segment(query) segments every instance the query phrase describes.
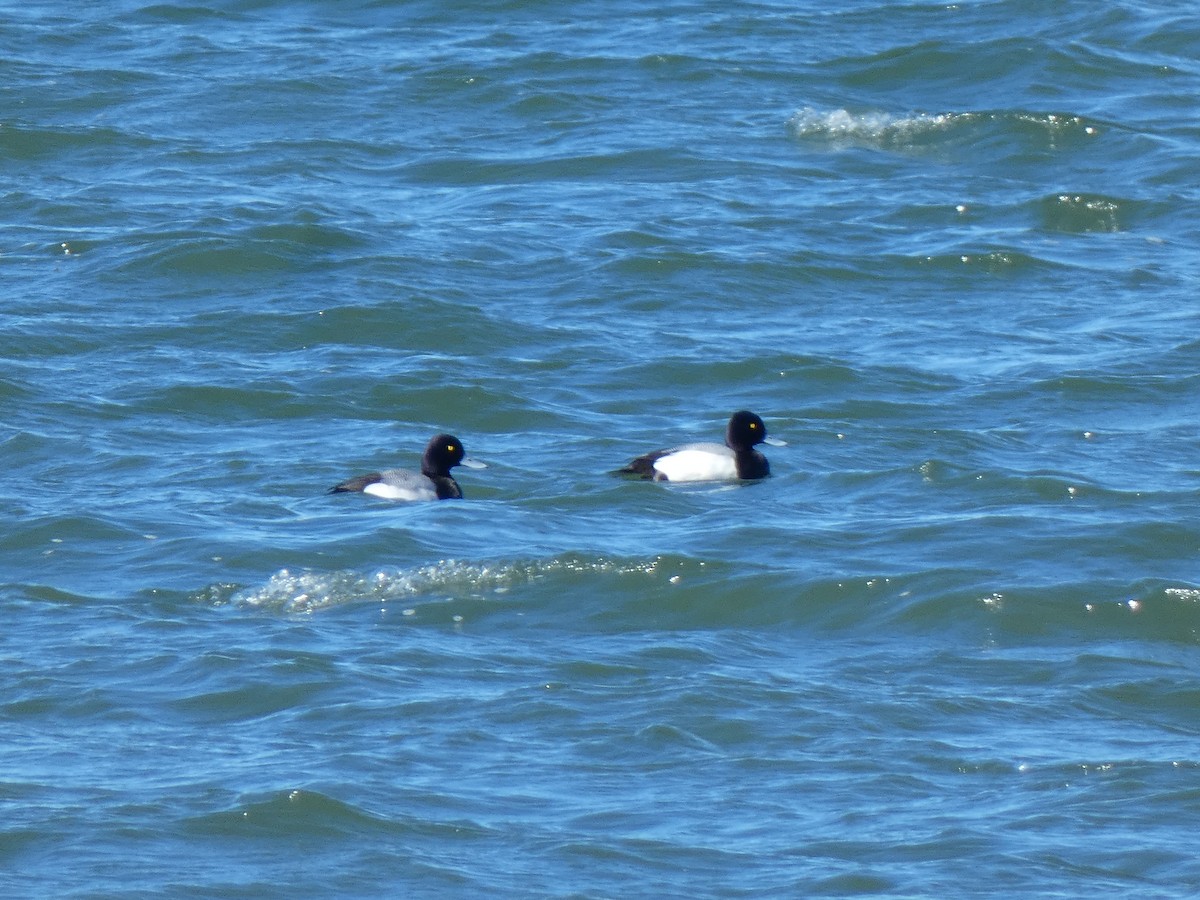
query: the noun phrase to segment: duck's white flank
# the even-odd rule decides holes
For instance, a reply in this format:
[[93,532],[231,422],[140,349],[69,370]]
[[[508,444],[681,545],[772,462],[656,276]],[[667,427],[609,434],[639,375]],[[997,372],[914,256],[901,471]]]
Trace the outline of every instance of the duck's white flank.
[[729,448],[714,443],[684,447],[654,461],[654,469],[671,482],[730,480],[737,480],[737,474],[734,455]]

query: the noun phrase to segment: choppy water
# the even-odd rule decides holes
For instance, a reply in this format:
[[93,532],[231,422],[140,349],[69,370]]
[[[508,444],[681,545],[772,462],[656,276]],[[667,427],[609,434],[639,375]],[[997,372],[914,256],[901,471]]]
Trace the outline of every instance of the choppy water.
[[[1200,253],[1195,211],[1200,170],[1200,21],[1172,3],[809,3],[256,3],[10,5],[0,25],[0,158],[4,163],[0,353],[0,884],[6,896],[1084,896],[1193,897],[1200,888],[1194,833],[1200,825]],[[626,482],[609,474],[635,454],[672,442],[718,437],[731,410],[756,409],[788,446],[769,450],[775,477],[757,485],[677,487]],[[408,507],[323,491],[346,475],[415,462],[427,437],[452,430],[488,470],[459,470],[466,501]]]

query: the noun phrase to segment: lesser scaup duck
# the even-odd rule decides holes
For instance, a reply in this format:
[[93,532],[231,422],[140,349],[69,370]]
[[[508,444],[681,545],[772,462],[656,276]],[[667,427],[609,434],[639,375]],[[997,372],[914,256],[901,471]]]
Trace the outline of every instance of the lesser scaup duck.
[[754,448],[765,441],[780,446],[782,441],[768,440],[766,427],[762,419],[753,412],[743,410],[734,413],[728,422],[724,447],[716,443],[698,443],[685,445],[672,449],[656,451],[636,458],[619,472],[623,474],[635,474],[648,479],[674,482],[748,480],[766,478],[770,473],[769,464],[765,456]]
[[485,468],[483,464],[465,457],[462,442],[455,436],[443,433],[433,437],[425,448],[420,472],[398,469],[385,470],[355,477],[341,483],[330,489],[329,493],[360,492],[390,500],[415,501],[442,499],[462,499],[462,491],[450,472],[451,468],[461,465],[473,468]]

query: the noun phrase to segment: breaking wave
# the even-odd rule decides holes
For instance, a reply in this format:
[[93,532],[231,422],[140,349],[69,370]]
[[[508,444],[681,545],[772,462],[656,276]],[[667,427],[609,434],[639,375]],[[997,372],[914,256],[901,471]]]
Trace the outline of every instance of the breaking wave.
[[450,559],[411,568],[382,568],[365,573],[345,570],[329,572],[282,569],[271,576],[265,584],[247,587],[224,585],[209,588],[200,599],[211,604],[263,609],[284,614],[305,614],[350,603],[415,604],[448,600],[479,600],[499,598],[514,588],[555,576],[570,577],[603,575],[614,576],[640,575],[649,577],[660,576],[668,568],[677,568],[661,557],[640,561],[624,561],[602,558],[586,559],[575,555],[543,560],[471,563]]
[[1014,136],[1035,147],[1052,149],[1097,136],[1102,130],[1100,124],[1077,114],[1052,112],[1004,111],[895,114],[881,111],[824,110],[805,107],[796,112],[789,118],[788,127],[796,137],[806,142],[824,145],[834,150],[864,148],[904,152],[938,145],[945,142],[970,141],[992,134]]

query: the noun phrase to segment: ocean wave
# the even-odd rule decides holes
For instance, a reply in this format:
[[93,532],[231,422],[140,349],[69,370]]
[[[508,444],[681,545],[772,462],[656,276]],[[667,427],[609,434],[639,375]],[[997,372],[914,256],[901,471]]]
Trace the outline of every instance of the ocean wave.
[[29,162],[38,162],[49,159],[61,163],[63,158],[85,157],[91,159],[104,154],[115,156],[126,153],[142,155],[161,150],[161,144],[142,134],[108,126],[80,126],[46,127],[24,122],[0,123],[0,151],[6,158]]
[[901,263],[919,267],[931,267],[935,269],[992,275],[1009,275],[1057,267],[1055,263],[1031,254],[1011,249],[977,249],[965,248],[960,251],[938,253],[901,260]]
[[776,567],[747,571],[735,565],[674,556],[627,559],[568,555],[545,559],[476,563],[450,559],[415,567],[333,572],[280,570],[260,585],[215,584],[192,597],[203,604],[292,616],[369,605],[410,624],[441,627],[479,626],[486,620],[518,621],[587,631],[702,630],[774,628],[872,633],[881,628],[987,643],[1080,636],[1194,643],[1200,639],[1200,588],[1187,583],[1155,581],[1073,581],[1066,566],[1061,582],[1032,585],[967,565],[891,572],[823,573]]
[[787,122],[791,132],[804,142],[837,150],[860,148],[907,152],[957,143],[970,144],[989,136],[1008,136],[1032,148],[1053,149],[1095,137],[1101,133],[1102,128],[1099,122],[1074,113],[1009,110],[974,112],[917,113],[899,114],[876,110],[818,109],[806,107],[795,112]]
[[288,615],[306,615],[369,604],[414,624],[457,627],[501,616],[509,620],[538,621],[548,626],[622,632],[650,628],[697,630],[823,622],[833,627],[858,626],[860,610],[854,599],[862,590],[875,597],[895,583],[880,578],[797,579],[797,573],[772,569],[744,570],[728,563],[674,555],[628,558],[580,554],[567,554],[548,558],[472,562],[448,559],[420,566],[356,571],[280,570],[260,585],[213,584],[192,597],[202,604]]
[[1133,201],[1097,194],[1075,193],[1057,193],[1042,199],[1039,204],[1043,227],[1047,230],[1068,233],[1110,233],[1124,231],[1129,229],[1136,205]]
[[473,563],[450,559],[411,568],[383,568],[370,572],[340,571],[328,572],[279,570],[260,586],[230,590],[226,587],[214,586],[200,596],[212,604],[262,609],[287,614],[304,614],[352,603],[403,603],[412,604],[401,611],[407,616],[415,615],[419,604],[444,602],[448,600],[499,598],[517,586],[552,577],[656,575],[665,564],[662,558],[637,561],[567,556],[546,560],[482,563]]
[[[110,249],[116,251],[121,269],[130,274],[149,271],[154,274],[221,277],[305,271],[321,261],[365,245],[364,239],[353,230],[329,223],[298,220],[263,223],[240,228],[229,217],[210,224],[218,230],[192,230],[177,232],[135,233],[112,243]],[[262,218],[261,214],[245,212],[246,217]]]
[[[422,819],[407,821],[403,818],[381,817],[365,809],[324,793],[309,789],[292,789],[242,801],[227,809],[195,816],[186,821],[185,826],[191,833],[202,836],[222,835],[226,836],[271,835],[292,838],[318,839],[347,836],[400,835],[414,831],[428,834],[438,830],[438,824]],[[458,836],[465,830],[484,833],[479,826],[460,821],[443,827]]]
[[1098,639],[1140,640],[1192,644],[1200,643],[1200,591],[1195,586],[1145,582],[1126,585],[1081,584],[1032,589],[1026,588],[1001,589],[978,597],[976,601],[994,617],[998,637],[1027,639],[1037,636],[1059,639],[1071,632]]

